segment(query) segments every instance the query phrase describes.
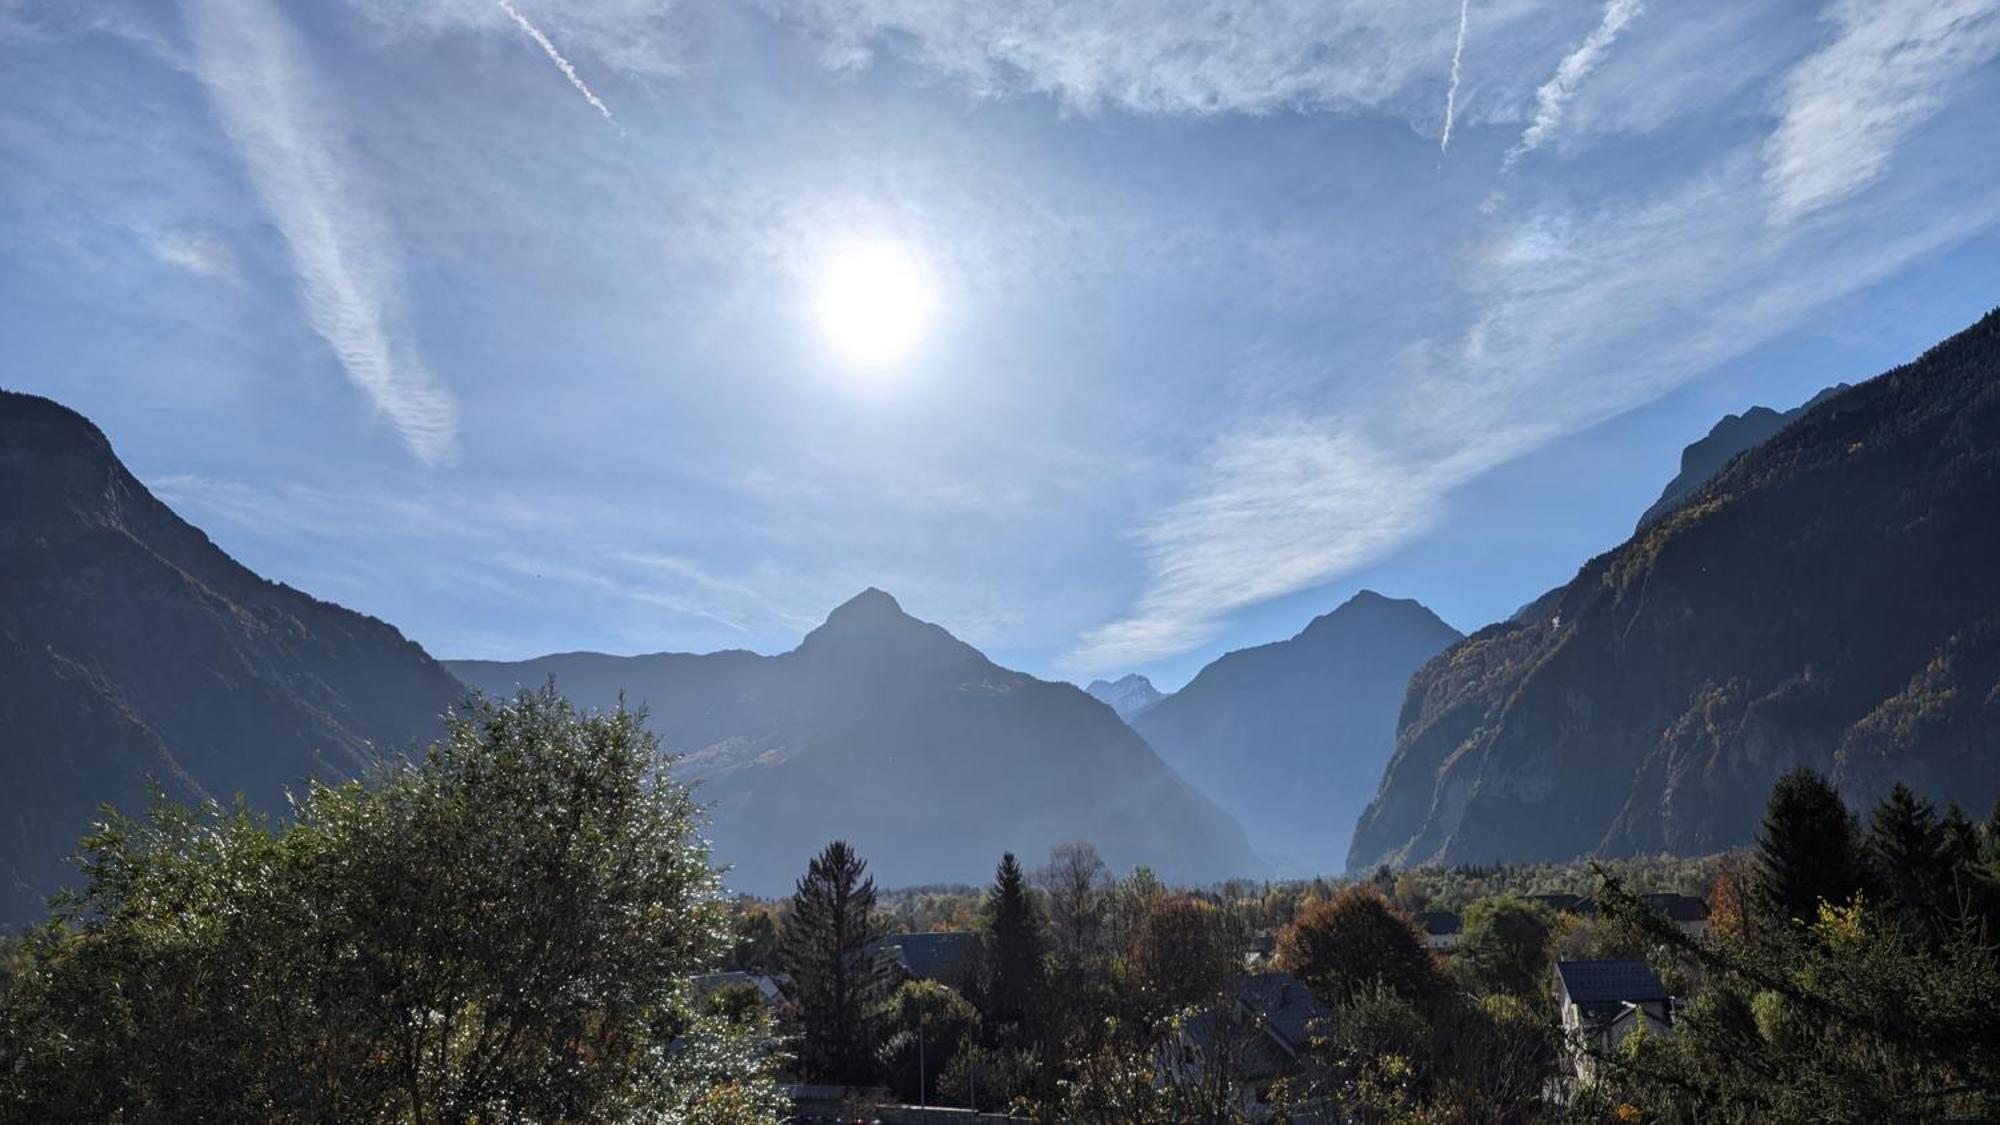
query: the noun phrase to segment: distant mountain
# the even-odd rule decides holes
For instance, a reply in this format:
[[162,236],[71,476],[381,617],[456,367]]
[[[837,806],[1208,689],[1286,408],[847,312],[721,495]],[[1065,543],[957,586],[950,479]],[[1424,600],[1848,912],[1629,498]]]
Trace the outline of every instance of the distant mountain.
[[1396,755],[1357,830],[1349,864],[1561,859],[1591,853],[1704,852],[1749,842],[1771,780],[1798,762],[1831,770],[1857,799],[1903,778],[1921,791],[1987,808],[2000,786],[2000,315],[1998,311],[1910,364],[1824,400],[1689,495],[1681,507],[1586,566],[1536,614],[1485,628],[1432,660],[1413,680],[1400,720]]
[[1355,822],[1375,792],[1394,746],[1397,715],[1412,672],[1462,636],[1423,605],[1363,591],[1288,640],[1228,653],[1203,668],[1188,685],[1136,716],[1131,722],[1161,756],[1246,826],[1253,846],[1274,860],[1281,874],[1301,876],[1342,869]]
[[1849,387],[1843,383],[1822,390],[1801,406],[1782,412],[1756,405],[1742,414],[1727,414],[1701,439],[1685,447],[1682,454],[1679,473],[1666,485],[1660,496],[1639,519],[1637,529],[1642,530],[1674,511],[1702,485],[1712,479],[1735,457],[1763,443],[1813,407]]
[[786,894],[812,854],[836,836],[857,846],[883,885],[984,881],[1005,850],[1032,861],[1058,842],[1088,838],[1116,869],[1147,862],[1168,880],[1204,882],[1264,872],[1238,825],[1169,769],[1113,711],[1072,685],[1046,682],[1002,668],[943,629],[908,616],[888,594],[872,588],[839,607],[793,651],[769,657],[739,651],[618,657],[579,652],[514,663],[454,662],[448,666],[469,683],[494,693],[553,681],[573,701],[605,708],[619,696],[649,708],[649,723],[667,749],[687,756],[674,767],[713,808],[712,838],[733,888],[760,894]]
[[0,876],[0,921],[19,922],[41,916],[44,897],[65,878],[63,864],[103,802],[142,814],[150,777],[177,799],[247,797],[261,809],[283,812],[283,791],[310,775],[346,776],[369,760],[371,744],[393,751],[441,732],[440,716],[463,688],[441,667],[389,625],[262,579],[241,566],[151,495],[119,462],[102,433],[81,415],[43,398],[0,391],[0,690]]
[[1160,701],[1165,696],[1143,675],[1132,673],[1124,676],[1115,681],[1095,680],[1085,689],[1088,694],[1109,706],[1122,718],[1129,719]]

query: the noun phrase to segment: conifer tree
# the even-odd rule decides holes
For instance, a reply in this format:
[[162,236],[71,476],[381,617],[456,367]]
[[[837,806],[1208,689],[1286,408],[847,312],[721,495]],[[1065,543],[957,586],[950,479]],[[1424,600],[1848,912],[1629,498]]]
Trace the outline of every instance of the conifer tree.
[[1942,930],[1946,891],[1951,878],[1944,852],[1944,837],[1933,804],[1916,796],[1907,785],[1898,782],[1873,810],[1864,847],[1884,904],[1912,935],[1939,936]]
[[991,971],[988,999],[988,1018],[996,1024],[1012,1024],[1026,1030],[1037,1014],[1045,981],[1044,960],[1047,950],[1047,937],[1040,913],[1027,885],[1026,878],[1014,854],[1004,854],[985,904]]
[[1779,919],[1813,920],[1822,902],[1840,904],[1849,901],[1862,885],[1862,872],[1854,819],[1828,779],[1809,768],[1800,766],[1778,779],[1768,800],[1757,848],[1758,889],[1766,907]]
[[835,840],[813,859],[798,882],[780,939],[779,961],[789,977],[790,998],[799,1006],[803,1030],[799,1062],[809,1079],[845,1084],[871,1082],[874,1069],[870,1023],[888,992],[888,967],[873,945],[879,933],[873,913],[876,900],[874,881],[865,875],[866,864],[845,841]]

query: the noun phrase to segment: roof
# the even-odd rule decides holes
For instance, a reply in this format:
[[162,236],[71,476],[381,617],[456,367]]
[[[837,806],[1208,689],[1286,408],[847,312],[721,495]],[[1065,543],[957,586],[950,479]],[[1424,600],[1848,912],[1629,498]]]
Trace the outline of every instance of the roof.
[[1694,896],[1671,893],[1653,893],[1640,896],[1647,905],[1674,922],[1685,923],[1704,921],[1708,918],[1708,909],[1704,901]]
[[1645,961],[1636,959],[1559,961],[1556,968],[1565,996],[1588,1015],[1614,1014],[1624,1003],[1665,1002],[1669,996],[1658,976]]
[[876,949],[887,951],[912,979],[953,981],[961,976],[978,941],[977,935],[969,932],[930,932],[888,935],[872,943]]
[[1460,918],[1457,914],[1446,911],[1427,911],[1418,913],[1414,916],[1417,924],[1429,935],[1440,936],[1458,934],[1462,927]]
[[1277,972],[1245,975],[1234,980],[1232,990],[1239,1006],[1258,1016],[1268,1032],[1294,1054],[1306,1046],[1315,1025],[1334,1016],[1333,1009],[1320,1001],[1301,980],[1289,973]]

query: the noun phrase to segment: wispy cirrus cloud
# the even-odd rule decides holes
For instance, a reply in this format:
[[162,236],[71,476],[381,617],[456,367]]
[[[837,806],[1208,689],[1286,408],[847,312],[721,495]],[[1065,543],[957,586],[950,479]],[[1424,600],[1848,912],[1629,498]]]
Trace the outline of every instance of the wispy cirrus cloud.
[[1461,78],[1463,57],[1466,45],[1470,10],[1470,0],[1461,0],[1459,11],[1458,27],[1452,54],[1443,120],[1439,145],[1441,154],[1448,151],[1456,114],[1456,104]]
[[1618,37],[1643,11],[1641,0],[1608,0],[1598,25],[1576,48],[1563,57],[1554,75],[1537,90],[1535,114],[1519,140],[1506,153],[1503,164],[1510,165],[1546,142],[1560,125],[1566,108],[1582,82],[1598,68],[1604,56]]
[[189,0],[186,9],[197,73],[258,194],[287,244],[309,322],[333,350],[349,379],[383,415],[412,454],[430,464],[450,459],[455,443],[455,407],[450,395],[428,369],[409,338],[399,262],[390,228],[351,172],[332,93],[319,82],[303,42],[270,0]]
[[1899,140],[1946,104],[1951,90],[1962,77],[2000,54],[2000,0],[1904,0],[1895,4],[1871,0],[1840,0],[1827,14],[1835,32],[1830,42],[1794,70],[1783,86],[1781,123],[1765,147],[1765,183],[1772,196],[1773,215],[1781,221],[1796,218],[1859,192],[1886,173]]

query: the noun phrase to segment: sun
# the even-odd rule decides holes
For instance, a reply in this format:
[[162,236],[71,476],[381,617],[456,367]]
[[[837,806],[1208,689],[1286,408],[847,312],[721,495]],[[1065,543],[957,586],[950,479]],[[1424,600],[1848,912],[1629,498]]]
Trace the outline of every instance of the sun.
[[920,260],[906,247],[890,241],[852,241],[832,252],[816,284],[815,313],[824,338],[841,359],[856,368],[875,372],[891,368],[908,356],[920,340],[936,304],[932,286]]

